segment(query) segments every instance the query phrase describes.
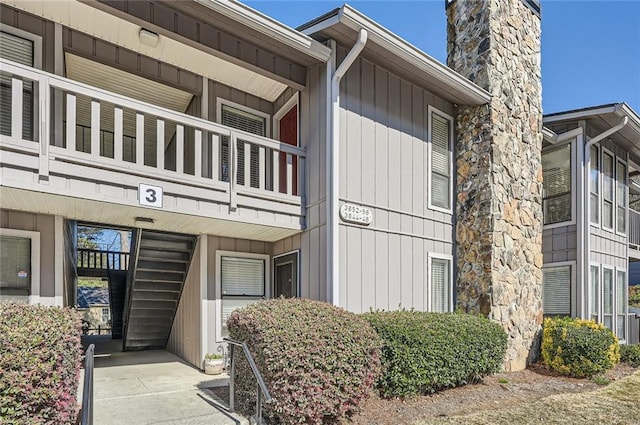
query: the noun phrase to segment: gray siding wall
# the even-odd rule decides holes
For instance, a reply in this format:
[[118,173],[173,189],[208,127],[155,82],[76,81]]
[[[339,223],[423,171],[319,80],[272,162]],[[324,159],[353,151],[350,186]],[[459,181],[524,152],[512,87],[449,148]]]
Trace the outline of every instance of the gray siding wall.
[[[348,202],[368,206],[373,212],[373,222],[367,227],[340,222],[340,304],[353,312],[366,311],[370,308],[396,309],[400,306],[426,310],[427,260],[429,253],[453,255],[453,215],[428,209],[427,109],[429,105],[452,116],[454,106],[424,89],[408,82],[361,57],[352,66],[341,83],[340,136],[340,203]],[[343,58],[347,51],[340,48],[338,57]]]
[[64,277],[63,286],[64,290],[63,295],[63,306],[72,306],[76,304],[77,294],[77,272],[76,268],[77,256],[77,222],[70,220],[65,220],[63,228],[64,234],[64,261],[63,265],[64,269]]
[[543,260],[545,264],[570,261],[575,261],[577,258],[577,225],[570,225],[568,226],[558,227],[550,229],[544,229],[542,238],[543,242]]
[[201,282],[200,265],[200,243],[198,242],[190,265],[181,297],[172,327],[167,346],[167,350],[179,356],[197,368],[201,369],[203,359],[200,352],[201,346],[201,299],[200,286]]
[[[272,117],[274,112],[274,108],[273,103],[218,82],[209,80],[209,105],[208,120],[215,122],[219,122],[217,115],[217,99],[222,98],[263,113],[267,114]],[[269,122],[269,128],[273,126],[273,122]],[[266,136],[271,138],[271,132]]]
[[55,216],[40,214],[35,214],[11,210],[2,209],[0,212],[0,227],[4,228],[36,232],[40,232],[40,297],[49,297],[53,298],[55,295],[55,277],[56,273],[55,268]]

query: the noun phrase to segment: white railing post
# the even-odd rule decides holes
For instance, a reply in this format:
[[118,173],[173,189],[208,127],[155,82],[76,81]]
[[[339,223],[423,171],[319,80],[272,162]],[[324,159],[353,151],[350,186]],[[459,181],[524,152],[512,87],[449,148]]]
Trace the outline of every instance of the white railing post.
[[259,176],[259,180],[258,187],[261,191],[265,189],[266,173],[266,148],[263,146],[259,146],[259,157],[258,162]]
[[202,131],[195,128],[194,141],[194,177],[200,177],[203,175],[202,170],[203,166],[202,159]]
[[184,125],[176,125],[176,171],[179,175],[184,173]]
[[70,93],[66,93],[66,149],[70,152],[75,152],[76,148],[76,96]]
[[123,162],[123,110],[120,106],[115,106],[114,111],[114,159],[119,162]]
[[49,77],[43,76],[39,79],[39,85],[38,89],[39,97],[39,121],[40,125],[39,138],[40,145],[39,158],[39,175],[41,181],[47,181],[49,176],[49,157],[48,157],[50,134],[51,109]]
[[100,149],[100,134],[101,112],[100,101],[92,99],[91,102],[91,128],[90,132],[91,136],[91,155],[95,157],[100,157],[101,154]]
[[221,165],[219,157],[220,146],[219,144],[220,138],[217,134],[213,133],[211,135],[211,146],[209,158],[210,158],[211,162],[212,178],[214,182],[220,181],[220,173]]
[[164,149],[165,145],[165,138],[164,140],[165,132],[165,125],[164,121],[158,118],[157,121],[157,131],[156,138],[157,142],[156,147],[156,159],[157,169],[162,172],[165,168],[165,153]]
[[23,114],[23,81],[16,78],[12,78],[12,96],[11,100],[12,104],[11,109],[12,112],[11,117],[11,137],[15,140],[23,140],[23,124],[22,120]]
[[237,136],[235,132],[231,132],[231,135],[229,139],[229,164],[230,204],[230,211],[235,211],[237,207],[236,190],[236,185],[237,181],[236,176],[236,170],[237,160],[236,156],[237,148]]
[[251,146],[249,142],[244,142],[244,187],[250,187],[251,167]]
[[135,160],[136,164],[140,165],[144,165],[144,146],[145,118],[143,114],[137,112],[136,117],[136,156]]
[[287,179],[286,188],[286,192],[289,196],[293,194],[293,155],[288,153],[286,155],[286,181]]
[[273,192],[278,194],[279,190],[279,179],[280,175],[279,162],[279,151],[275,150],[272,150],[272,160],[273,188]]

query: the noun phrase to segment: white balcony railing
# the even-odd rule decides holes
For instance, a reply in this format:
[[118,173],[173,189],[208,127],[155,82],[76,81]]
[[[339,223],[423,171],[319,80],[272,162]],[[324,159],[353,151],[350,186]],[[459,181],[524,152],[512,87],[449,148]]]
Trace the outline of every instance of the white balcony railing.
[[30,154],[40,176],[48,179],[51,167],[62,167],[57,161],[78,164],[196,187],[210,189],[226,194],[230,210],[236,210],[239,196],[271,201],[292,207],[302,206],[303,200],[305,151],[300,148],[139,101],[9,61],[0,59],[0,81],[3,95],[0,139],[1,149]]

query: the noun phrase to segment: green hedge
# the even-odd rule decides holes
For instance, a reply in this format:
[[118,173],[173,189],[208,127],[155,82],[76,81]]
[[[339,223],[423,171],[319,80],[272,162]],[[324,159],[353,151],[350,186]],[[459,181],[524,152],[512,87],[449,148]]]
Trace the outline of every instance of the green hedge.
[[620,361],[626,363],[635,368],[640,367],[640,345],[637,344],[633,345],[620,345]]
[[[354,314],[328,304],[305,299],[287,299],[282,298],[259,302],[233,312],[227,322],[230,338],[246,342],[273,398],[272,402],[265,406],[265,416],[274,424],[310,424],[339,423],[356,412],[361,401],[369,395],[380,374],[380,340],[366,321]],[[242,356],[238,356],[236,382],[236,394],[239,412],[251,415],[255,412],[256,382]]]
[[76,418],[77,404],[76,397],[82,353],[80,341],[81,322],[75,310],[20,304],[0,304],[0,424],[73,424]]
[[541,351],[544,363],[551,369],[562,374],[577,377],[588,377],[606,371],[619,362],[620,358],[620,348],[616,336],[607,328],[590,320],[584,320],[572,318],[547,318],[544,320],[543,337]]
[[439,390],[476,382],[482,377],[500,371],[506,352],[507,335],[504,330],[497,324],[479,316],[457,313],[430,313],[414,311],[396,311],[394,312],[372,312],[363,315],[371,324],[383,341],[383,364],[384,374],[377,384],[381,393],[384,397],[404,397],[412,395],[432,393]]

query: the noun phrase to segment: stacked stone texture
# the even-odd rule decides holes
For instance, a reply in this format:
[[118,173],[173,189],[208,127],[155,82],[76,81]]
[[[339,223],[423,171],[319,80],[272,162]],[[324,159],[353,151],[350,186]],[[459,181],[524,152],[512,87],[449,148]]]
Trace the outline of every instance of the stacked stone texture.
[[457,289],[457,304],[465,311],[483,314],[502,324],[510,337],[505,365],[506,370],[521,370],[536,356],[538,336],[542,320],[542,210],[541,205],[542,171],[541,165],[542,123],[540,56],[540,18],[520,0],[455,0],[447,6],[448,26],[448,65],[491,93],[491,102],[486,106],[457,108],[456,127],[457,197],[456,210],[457,219],[456,234],[458,266]]

